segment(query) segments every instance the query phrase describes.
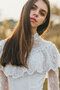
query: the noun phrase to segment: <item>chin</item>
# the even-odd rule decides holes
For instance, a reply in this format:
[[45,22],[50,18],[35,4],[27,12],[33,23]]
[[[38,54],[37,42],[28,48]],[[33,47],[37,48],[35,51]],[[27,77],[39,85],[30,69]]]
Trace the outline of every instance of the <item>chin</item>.
[[31,28],[32,26],[34,28],[35,26],[35,28],[38,27],[37,25],[31,24]]

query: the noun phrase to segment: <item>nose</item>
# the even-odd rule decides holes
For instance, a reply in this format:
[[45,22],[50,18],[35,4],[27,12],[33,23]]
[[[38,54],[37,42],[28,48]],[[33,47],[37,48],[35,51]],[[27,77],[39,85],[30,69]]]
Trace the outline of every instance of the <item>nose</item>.
[[37,18],[39,14],[39,11],[37,9],[34,13],[34,14]]

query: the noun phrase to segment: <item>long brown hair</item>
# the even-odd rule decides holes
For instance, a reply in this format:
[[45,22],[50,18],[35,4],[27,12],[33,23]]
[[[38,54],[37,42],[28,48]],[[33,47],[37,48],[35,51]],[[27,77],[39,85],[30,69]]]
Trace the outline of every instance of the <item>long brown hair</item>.
[[[32,8],[33,3],[34,3],[38,0],[28,0],[25,5],[24,5],[21,13],[20,20],[19,19],[18,23],[14,29],[12,34],[10,34],[12,35],[8,37],[6,41],[4,46],[2,55],[0,61],[1,65],[5,66],[10,63],[10,64],[18,66],[23,66],[27,68],[28,68],[27,63],[27,59],[32,48],[33,44],[32,34],[31,30],[30,17],[29,18],[31,8]],[[42,0],[47,4],[48,8],[48,13],[44,24],[40,25],[37,29],[38,34],[40,35],[45,31],[48,26],[50,17],[50,5],[48,0]]]

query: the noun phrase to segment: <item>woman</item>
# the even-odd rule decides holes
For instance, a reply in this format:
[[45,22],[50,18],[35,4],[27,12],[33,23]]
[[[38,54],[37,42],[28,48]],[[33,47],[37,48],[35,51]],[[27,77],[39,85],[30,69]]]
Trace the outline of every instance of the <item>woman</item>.
[[[45,78],[46,73],[48,73],[48,89],[51,90],[59,90],[58,72],[58,63],[57,63],[59,58],[59,54],[58,50],[54,44],[52,42],[48,41],[45,40],[41,38],[41,36],[46,30],[49,24],[50,18],[50,5],[48,0],[28,0],[24,6],[22,10],[21,16],[19,21],[15,28],[15,29],[11,36],[10,35],[7,39],[3,40],[0,41],[0,64],[1,76],[0,74],[1,78],[3,74],[6,79],[7,84],[5,82],[4,85],[1,81],[1,86],[3,86],[4,88],[4,89],[3,90],[5,90],[4,86],[6,84],[7,87],[6,90],[8,90],[8,89],[13,90],[43,90],[43,85]],[[3,89],[1,88],[1,90]]]

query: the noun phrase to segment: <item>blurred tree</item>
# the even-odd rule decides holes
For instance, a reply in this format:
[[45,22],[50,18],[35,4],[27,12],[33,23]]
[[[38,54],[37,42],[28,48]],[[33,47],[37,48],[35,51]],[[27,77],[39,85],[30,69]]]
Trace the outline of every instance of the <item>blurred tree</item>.
[[12,19],[8,19],[10,20],[5,20],[0,22],[0,40],[6,38],[9,34],[10,33],[11,33],[15,26],[17,22],[18,21],[16,21]]
[[60,16],[60,8],[58,8],[55,4],[51,9],[51,13],[56,15]]

